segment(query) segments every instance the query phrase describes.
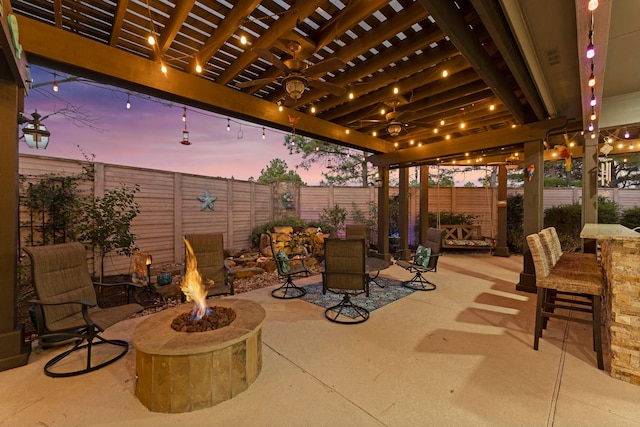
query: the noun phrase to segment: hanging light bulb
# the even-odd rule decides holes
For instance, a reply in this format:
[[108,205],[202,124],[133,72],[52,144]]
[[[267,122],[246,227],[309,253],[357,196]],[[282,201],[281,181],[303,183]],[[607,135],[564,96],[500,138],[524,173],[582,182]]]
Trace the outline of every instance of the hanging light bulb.
[[393,92],[394,94],[398,94],[399,93],[399,89],[397,86],[393,88]]
[[592,60],[591,67],[591,73],[588,82],[588,86],[590,87],[594,87],[595,85],[594,65],[593,61]]
[[593,121],[595,121],[597,117],[595,110],[595,109],[596,108],[592,107],[590,119]]
[[349,99],[352,100],[355,98],[355,95],[353,91],[349,91],[348,96]]
[[130,109],[131,107],[130,99],[130,95],[128,92],[127,95],[126,109]]
[[55,73],[53,73],[54,78],[53,87],[53,91],[58,93],[59,89],[56,77],[57,77],[57,74]]
[[592,95],[590,102],[590,104],[592,107],[596,105],[597,103],[597,101],[595,95]]
[[446,69],[442,71],[442,77],[444,78],[448,77],[448,69],[447,71]]
[[591,133],[594,129],[594,127],[593,123],[590,123],[588,129]]
[[625,139],[629,139],[630,137],[629,131],[626,128],[625,131],[624,137]]
[[156,45],[155,44],[155,37],[153,35],[149,35],[147,40],[149,45],[152,46]]
[[589,11],[593,11],[596,10],[599,5],[599,4],[598,0],[589,0],[588,5],[588,9]]
[[315,115],[316,109],[314,105],[311,105],[310,110],[310,111],[313,115],[314,113]]
[[228,120],[227,129],[226,127],[227,132],[229,132],[231,128],[230,127],[230,118],[226,119]]
[[184,112],[182,116],[182,121],[186,123],[187,118],[186,115],[186,107],[183,107]]
[[196,73],[200,74],[202,71],[202,66],[199,64],[197,64],[196,67]]
[[162,73],[166,75],[167,73],[167,68],[163,62],[161,65],[161,69]]
[[263,126],[262,131],[262,139],[265,140],[266,138],[265,132],[265,128]]

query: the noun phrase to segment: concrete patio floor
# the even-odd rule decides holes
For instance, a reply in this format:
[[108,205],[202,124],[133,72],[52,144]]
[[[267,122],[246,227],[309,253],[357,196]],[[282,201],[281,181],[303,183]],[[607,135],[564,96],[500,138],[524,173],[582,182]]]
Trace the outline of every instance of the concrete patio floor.
[[[610,377],[608,372],[597,369],[588,325],[551,320],[537,352],[532,349],[535,295],[514,291],[523,264],[520,256],[502,258],[481,254],[448,254],[440,259],[437,272],[428,274],[439,287],[433,292],[417,292],[373,312],[367,322],[357,325],[338,325],[325,320],[323,308],[301,300],[279,300],[271,297],[269,287],[233,296],[261,303],[267,314],[263,329],[263,367],[256,381],[239,396],[210,408],[182,414],[151,413],[135,396],[135,350],[132,345],[126,357],[96,372],[69,378],[49,378],[43,374],[43,364],[61,349],[32,352],[28,365],[0,373],[0,426],[342,426],[604,426],[640,426],[640,387]],[[132,329],[145,318],[133,318],[111,327],[104,335],[131,341]],[[411,277],[398,266],[392,266],[380,275],[402,279]],[[297,280],[298,285],[319,281],[318,277]],[[605,368],[609,357],[605,351]]]

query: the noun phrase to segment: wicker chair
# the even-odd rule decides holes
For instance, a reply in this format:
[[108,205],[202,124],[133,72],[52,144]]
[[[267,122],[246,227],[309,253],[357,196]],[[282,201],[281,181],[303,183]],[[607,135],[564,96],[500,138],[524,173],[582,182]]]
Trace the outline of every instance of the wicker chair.
[[[604,369],[602,351],[601,326],[601,298],[603,294],[602,276],[595,274],[572,270],[557,270],[549,266],[539,234],[535,233],[527,236],[526,240],[532,256],[536,273],[537,296],[534,343],[534,350],[538,350],[539,341],[547,319],[555,318],[582,323],[591,324],[593,331],[593,347],[596,352],[598,369]],[[585,319],[556,312],[557,309],[581,312],[590,314],[590,319]],[[573,296],[574,300],[556,298],[551,292],[556,292]]]
[[277,269],[279,277],[284,278],[285,283],[271,292],[272,296],[279,299],[289,299],[303,297],[306,293],[306,289],[296,286],[291,278],[301,276],[308,277],[311,272],[306,267],[304,258],[291,259],[283,250],[276,250],[275,244],[271,232],[266,233],[269,240],[272,253]]
[[[351,298],[364,293],[369,297],[369,276],[366,272],[365,265],[365,239],[325,239],[325,268],[322,274],[323,282],[323,295],[328,291],[341,294],[343,297],[339,304],[325,309],[325,317],[333,322],[345,324],[355,324],[365,322],[369,317],[369,311],[365,308],[354,303]],[[344,315],[345,311],[355,317]]]
[[443,230],[435,228],[428,228],[425,243],[417,248],[416,253],[411,261],[402,259],[403,251],[399,251],[399,258],[396,264],[415,274],[413,278],[402,283],[402,285],[415,290],[426,291],[436,290],[436,285],[423,276],[424,273],[437,271],[437,264],[441,253]]
[[[144,308],[139,304],[131,303],[113,307],[101,308],[97,305],[97,299],[94,285],[105,286],[126,286],[127,296],[136,285],[129,283],[109,285],[105,284],[94,284],[91,279],[87,265],[86,250],[81,243],[74,242],[54,245],[24,248],[30,257],[33,283],[38,300],[29,301],[36,305],[36,326],[40,341],[52,345],[74,343],[73,347],[56,356],[46,363],[44,369],[45,374],[52,377],[69,377],[94,371],[110,364],[122,357],[128,350],[128,342],[123,340],[110,340],[98,335],[108,327],[135,314]],[[86,365],[79,369],[73,364],[64,363],[66,369],[53,369],[54,365],[73,353],[86,349]],[[96,361],[92,354],[92,346],[104,344],[112,345],[119,349],[116,353]]]
[[225,260],[224,253],[224,242],[222,233],[203,233],[201,234],[189,234],[184,237],[192,247],[197,263],[197,268],[202,277],[205,286],[207,291],[207,298],[220,295],[235,294],[234,284],[235,272],[230,263]]
[[595,254],[566,252],[562,252],[560,241],[557,233],[555,227],[548,227],[538,232],[543,247],[546,259],[550,267],[562,270],[568,269],[575,270],[597,274],[601,274],[601,268]]

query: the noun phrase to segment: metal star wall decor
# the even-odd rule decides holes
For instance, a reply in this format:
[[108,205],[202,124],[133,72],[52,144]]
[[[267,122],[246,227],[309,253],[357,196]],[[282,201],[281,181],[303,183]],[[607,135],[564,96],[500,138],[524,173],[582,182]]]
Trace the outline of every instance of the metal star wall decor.
[[211,195],[208,189],[206,189],[203,196],[198,196],[197,199],[201,202],[201,206],[200,210],[203,211],[206,209],[215,210],[213,204],[213,202],[218,198],[215,196]]

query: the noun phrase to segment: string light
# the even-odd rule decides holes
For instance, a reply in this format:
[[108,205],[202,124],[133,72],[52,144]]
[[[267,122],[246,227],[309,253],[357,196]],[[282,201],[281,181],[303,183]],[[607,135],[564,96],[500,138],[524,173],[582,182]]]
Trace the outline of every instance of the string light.
[[199,64],[197,64],[196,67],[196,71],[199,75],[202,71],[202,66]]
[[630,137],[629,131],[626,128],[625,131],[624,137],[625,139],[629,139]]
[[227,118],[228,124],[227,122],[227,127],[226,129],[228,133],[231,129],[230,124],[230,118]]
[[593,27],[589,32],[589,43],[587,47],[586,55],[587,59],[591,59],[594,58],[595,54],[595,50],[593,42]]
[[127,96],[126,109],[130,109],[131,107],[130,99],[130,95],[127,91]]
[[588,129],[591,133],[594,129],[594,127],[593,123],[590,123]]
[[599,4],[598,0],[589,0],[588,5],[588,9],[589,11],[593,11],[596,10],[599,5]]
[[155,37],[153,35],[149,35],[147,40],[149,45],[152,46],[156,45],[155,44]]
[[594,64],[593,60],[591,63],[591,73],[588,82],[588,86],[590,87],[594,87],[595,85],[594,65]]
[[57,81],[57,74],[55,73],[53,73],[54,79],[53,86],[53,90],[54,92],[58,92],[59,91],[59,87]]
[[590,119],[593,121],[595,121],[597,117],[595,110],[594,106],[593,108],[592,106]]
[[183,107],[184,112],[182,116],[182,121],[186,123],[187,118],[186,115],[186,107]]
[[265,129],[263,126],[262,131],[262,139],[265,140],[266,138]]
[[164,63],[161,63],[161,69],[162,73],[166,75],[167,73],[167,68]]
[[448,69],[447,71],[446,69],[442,71],[442,77],[444,78],[448,77]]

